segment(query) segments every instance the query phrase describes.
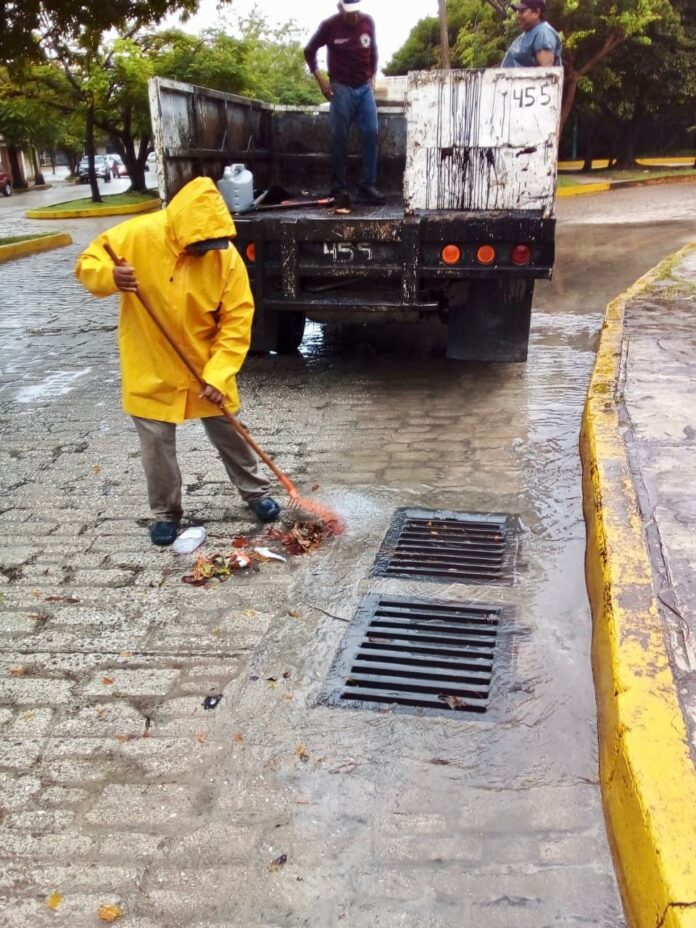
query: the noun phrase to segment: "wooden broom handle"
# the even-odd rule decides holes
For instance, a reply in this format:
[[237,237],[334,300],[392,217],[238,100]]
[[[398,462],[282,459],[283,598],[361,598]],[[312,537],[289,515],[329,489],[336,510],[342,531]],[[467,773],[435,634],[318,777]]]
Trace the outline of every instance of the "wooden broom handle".
[[[218,407],[236,431],[274,474],[291,497],[299,496],[298,490],[290,479],[281,471],[270,457],[256,442],[245,427],[223,406]],[[193,377],[202,388],[208,386],[199,373],[193,366],[181,349],[172,338],[148,303],[139,287],[134,293],[145,310],[167,342]],[[108,243],[104,243],[103,247],[115,265],[125,263],[116,254]]]

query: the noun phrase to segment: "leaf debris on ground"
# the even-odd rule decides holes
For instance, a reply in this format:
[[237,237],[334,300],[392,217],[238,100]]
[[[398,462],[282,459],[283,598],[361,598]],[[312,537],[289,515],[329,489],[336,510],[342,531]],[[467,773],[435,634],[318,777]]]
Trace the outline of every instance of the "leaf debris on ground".
[[[231,539],[231,551],[226,555],[216,553],[209,555],[201,553],[197,556],[192,571],[181,578],[183,582],[193,586],[204,586],[214,579],[225,581],[235,573],[256,571],[261,564],[276,561],[286,562],[285,556],[267,546],[255,546],[253,542],[244,536],[237,536]],[[288,531],[269,527],[265,537],[280,544],[287,554],[296,556],[308,553],[319,548],[327,534],[327,527],[321,522],[304,522],[296,521]]]
[[275,859],[271,863],[269,867],[269,871],[278,871],[286,864],[288,857],[286,853],[280,855]]

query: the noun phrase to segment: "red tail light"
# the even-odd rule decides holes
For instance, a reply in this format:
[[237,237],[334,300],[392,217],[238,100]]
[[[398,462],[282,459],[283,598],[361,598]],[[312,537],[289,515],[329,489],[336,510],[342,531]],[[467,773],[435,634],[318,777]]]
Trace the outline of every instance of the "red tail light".
[[255,261],[255,243],[250,243],[246,246],[245,253],[246,257],[249,262],[252,263]]
[[531,259],[531,250],[529,246],[525,244],[518,244],[512,248],[511,255],[512,262],[516,265],[525,265],[529,263]]

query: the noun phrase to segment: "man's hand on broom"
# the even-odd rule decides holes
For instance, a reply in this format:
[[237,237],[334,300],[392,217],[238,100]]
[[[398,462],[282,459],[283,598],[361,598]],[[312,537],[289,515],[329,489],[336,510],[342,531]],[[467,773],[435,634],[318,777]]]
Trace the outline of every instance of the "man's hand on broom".
[[224,403],[224,397],[222,393],[209,384],[206,383],[199,394],[199,398],[207,399],[213,404],[221,407]]
[[138,283],[135,274],[135,269],[122,258],[115,264],[113,270],[113,277],[116,287],[123,292],[136,292],[138,288]]

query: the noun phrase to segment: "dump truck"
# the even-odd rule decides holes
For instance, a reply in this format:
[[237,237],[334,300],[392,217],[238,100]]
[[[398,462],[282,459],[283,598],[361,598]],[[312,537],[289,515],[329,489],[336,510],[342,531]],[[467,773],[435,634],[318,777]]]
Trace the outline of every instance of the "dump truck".
[[[519,363],[527,359],[534,281],[551,277],[554,258],[554,213],[562,68],[521,68],[410,72],[404,104],[379,105],[379,186],[386,196],[384,205],[354,204],[348,214],[307,202],[327,197],[330,183],[329,115],[325,106],[279,106],[171,80],[152,78],[150,97],[160,195],[165,203],[194,176],[205,175],[219,181],[227,164],[242,163],[253,173],[254,192],[267,197],[257,209],[234,216],[238,234],[235,244],[246,263],[255,300],[252,349],[292,353],[302,341],[306,318],[319,323],[419,323],[436,317],[447,323],[447,355],[454,360]],[[348,161],[349,182],[356,186],[361,160],[358,134],[352,140]]]

